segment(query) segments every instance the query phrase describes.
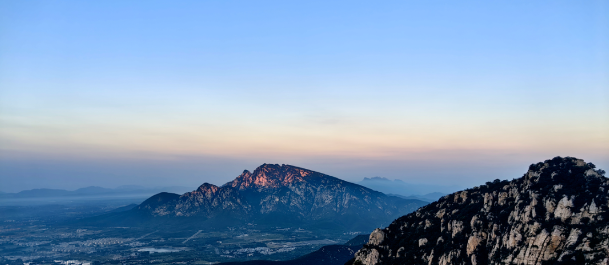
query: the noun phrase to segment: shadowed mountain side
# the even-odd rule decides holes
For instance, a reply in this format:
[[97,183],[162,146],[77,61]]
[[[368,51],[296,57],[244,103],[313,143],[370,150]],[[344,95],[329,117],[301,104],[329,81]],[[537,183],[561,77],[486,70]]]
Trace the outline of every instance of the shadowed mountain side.
[[127,212],[111,214],[82,220],[81,224],[90,225],[117,226],[130,226],[130,222],[140,225],[156,225],[168,222],[178,222],[185,225],[196,225],[224,226],[248,222],[264,225],[295,225],[313,228],[367,230],[387,224],[392,220],[404,214],[414,211],[428,202],[417,200],[409,200],[387,195],[356,184],[317,172],[288,165],[263,164],[252,173],[246,170],[234,180],[220,187],[207,183],[200,186],[197,190],[180,195],[168,193],[162,193],[152,196],[137,207]]
[[319,265],[341,265],[351,259],[357,250],[359,250],[368,240],[368,235],[359,235],[343,245],[330,245],[322,247],[316,251],[292,260],[282,261],[257,260],[241,262],[236,262],[220,263],[216,265],[308,265],[312,264]]
[[139,205],[135,204],[130,204],[125,206],[123,206],[112,210],[108,213],[115,213],[128,211],[133,209]]
[[141,212],[148,210],[150,211],[168,203],[177,200],[180,196],[180,195],[172,193],[165,192],[161,192],[149,198],[142,203],[134,209],[136,209]]

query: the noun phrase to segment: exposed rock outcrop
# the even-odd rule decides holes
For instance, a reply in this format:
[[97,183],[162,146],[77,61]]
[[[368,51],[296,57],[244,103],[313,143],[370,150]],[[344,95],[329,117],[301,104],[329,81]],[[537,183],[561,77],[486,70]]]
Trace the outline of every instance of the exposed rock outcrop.
[[[485,185],[448,195],[435,202],[396,220],[386,228],[374,230],[369,241],[348,264],[504,264],[609,264],[609,180],[603,176],[604,170],[594,170],[594,166],[579,159],[557,157],[542,163],[533,164],[523,177],[509,181],[496,180]],[[379,241],[379,235],[383,235],[383,240]]]

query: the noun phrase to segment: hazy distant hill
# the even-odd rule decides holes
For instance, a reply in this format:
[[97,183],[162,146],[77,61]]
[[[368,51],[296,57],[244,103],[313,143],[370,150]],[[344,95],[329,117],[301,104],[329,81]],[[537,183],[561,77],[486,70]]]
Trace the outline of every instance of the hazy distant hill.
[[575,158],[556,158],[530,166],[528,171],[523,177],[512,180],[488,182],[484,185],[445,196],[438,201],[396,220],[386,228],[374,230],[368,242],[349,263],[370,265],[379,264],[487,264],[605,264],[609,263],[609,179],[603,176],[604,171],[594,169],[594,165]]
[[200,225],[205,220],[207,225],[219,225],[226,226],[230,224],[241,225],[250,222],[265,224],[316,226],[331,229],[339,228],[346,229],[371,229],[390,222],[394,218],[413,211],[428,203],[418,200],[409,200],[383,194],[365,187],[317,172],[289,165],[264,164],[252,172],[246,170],[234,180],[220,187],[206,183],[200,186],[197,190],[181,195],[166,193],[157,194],[130,211],[114,215],[108,215],[97,218],[93,223],[113,225],[119,223],[130,222],[145,223],[188,222]]
[[66,196],[72,193],[71,191],[56,189],[33,189],[31,190],[26,190],[16,193],[7,193],[2,195],[3,198],[22,198],[43,197],[49,197]]
[[140,195],[144,196],[153,194],[164,191],[173,192],[183,192],[189,188],[176,186],[172,187],[146,188],[141,186],[134,186],[122,186],[115,189],[104,188],[95,186],[86,187],[71,191],[59,189],[38,189],[26,190],[16,193],[4,193],[0,192],[0,199],[15,199],[38,198],[76,197],[103,196],[123,196]]
[[429,201],[434,201],[440,197],[436,193],[444,195],[462,189],[462,188],[455,186],[446,186],[430,184],[423,184],[407,183],[399,179],[392,180],[381,177],[374,177],[370,178],[365,178],[357,184],[388,194],[393,194],[411,198],[423,199]]

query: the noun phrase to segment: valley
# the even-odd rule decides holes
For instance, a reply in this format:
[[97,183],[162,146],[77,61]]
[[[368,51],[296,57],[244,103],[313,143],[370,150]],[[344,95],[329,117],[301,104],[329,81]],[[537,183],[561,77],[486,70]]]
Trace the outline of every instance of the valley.
[[210,264],[222,262],[262,259],[273,260],[289,260],[310,253],[325,245],[342,244],[359,234],[367,233],[371,231],[357,231],[307,230],[296,227],[279,227],[261,228],[256,224],[251,223],[240,226],[221,229],[209,229],[202,227],[197,230],[183,230],[178,227],[155,230],[150,228],[132,227],[78,228],[36,220],[4,220],[0,227],[0,263],[5,264],[56,264],[70,260],[93,264]]

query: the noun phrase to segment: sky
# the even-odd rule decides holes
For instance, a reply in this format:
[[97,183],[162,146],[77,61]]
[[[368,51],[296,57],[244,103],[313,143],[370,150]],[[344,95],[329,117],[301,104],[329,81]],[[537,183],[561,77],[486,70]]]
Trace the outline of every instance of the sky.
[[609,170],[609,2],[601,1],[147,1],[0,1],[0,6],[0,191],[11,192],[36,188],[74,189],[87,186],[115,187],[125,185],[196,187],[204,182],[220,185],[264,163],[287,164],[303,167],[355,182],[374,175],[407,182],[469,187],[495,179],[521,178],[531,164],[558,156],[574,156]]

